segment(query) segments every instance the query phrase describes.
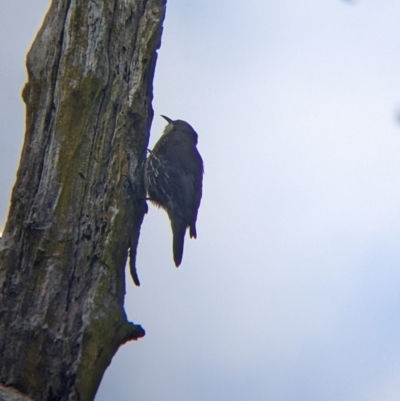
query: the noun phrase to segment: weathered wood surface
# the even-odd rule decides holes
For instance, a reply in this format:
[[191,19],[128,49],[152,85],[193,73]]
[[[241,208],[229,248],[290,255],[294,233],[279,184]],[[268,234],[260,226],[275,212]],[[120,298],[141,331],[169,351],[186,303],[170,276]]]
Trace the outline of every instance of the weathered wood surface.
[[0,401],[34,401],[29,397],[27,397],[15,390],[14,389],[5,387],[0,385]]
[[27,57],[28,82],[23,92],[26,109],[26,134],[7,223],[0,244],[0,383],[20,391],[36,400],[92,400],[105,370],[120,344],[144,336],[143,328],[127,321],[123,306],[125,290],[124,271],[128,248],[132,243],[132,258],[136,256],[136,246],[146,206],[142,175],[152,117],[152,83],[165,11],[165,0],[53,0],[48,13]]

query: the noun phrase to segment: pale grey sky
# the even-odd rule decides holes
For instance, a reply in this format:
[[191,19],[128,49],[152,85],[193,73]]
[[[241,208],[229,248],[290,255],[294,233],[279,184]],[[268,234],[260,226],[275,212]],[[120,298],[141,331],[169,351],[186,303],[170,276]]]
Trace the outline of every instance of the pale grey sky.
[[[400,3],[396,0],[360,0],[351,4],[340,0],[295,0],[201,1],[169,0],[163,39],[156,72],[154,108],[155,112],[150,148],[165,126],[160,114],[189,121],[199,134],[199,147],[205,163],[204,192],[198,220],[198,240],[186,240],[183,262],[179,269],[174,268],[171,252],[171,232],[166,214],[152,207],[145,219],[138,251],[138,268],[142,286],[136,289],[127,275],[126,309],[130,319],[145,326],[147,337],[122,347],[105,375],[95,401],[115,400],[236,401],[398,401],[400,392],[400,130],[394,118],[400,106]],[[0,21],[0,118],[2,122],[0,157],[0,228],[4,223],[23,134],[24,109],[19,96],[25,80],[24,57],[45,12],[47,0],[15,0],[4,5]]]

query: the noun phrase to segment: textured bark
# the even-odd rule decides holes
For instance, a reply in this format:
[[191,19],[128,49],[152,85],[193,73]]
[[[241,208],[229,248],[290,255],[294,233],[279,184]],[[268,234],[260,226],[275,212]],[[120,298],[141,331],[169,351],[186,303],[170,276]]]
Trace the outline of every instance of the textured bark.
[[27,397],[15,390],[10,388],[4,387],[0,385],[0,401],[34,401],[29,397]]
[[7,223],[0,244],[0,383],[38,400],[92,400],[105,370],[120,345],[143,336],[145,331],[139,326],[127,321],[123,306],[125,290],[124,271],[128,250],[131,245],[131,270],[135,273],[135,257],[140,228],[146,208],[142,176],[152,117],[152,83],[165,11],[165,0],[54,0],[27,57],[28,81],[22,95],[26,104],[26,134]]

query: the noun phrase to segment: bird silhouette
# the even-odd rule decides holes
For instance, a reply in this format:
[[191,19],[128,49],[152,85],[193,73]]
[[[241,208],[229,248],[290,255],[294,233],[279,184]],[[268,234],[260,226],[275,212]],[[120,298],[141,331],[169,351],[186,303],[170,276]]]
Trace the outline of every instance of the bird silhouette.
[[181,120],[172,120],[166,116],[162,116],[168,123],[163,133],[146,160],[144,176],[145,187],[150,201],[167,212],[170,220],[173,236],[173,256],[176,267],[180,265],[182,261],[184,245],[184,238],[188,227],[191,238],[197,238],[196,222],[202,195],[202,183],[204,170],[203,161],[197,149],[198,135],[191,125]]

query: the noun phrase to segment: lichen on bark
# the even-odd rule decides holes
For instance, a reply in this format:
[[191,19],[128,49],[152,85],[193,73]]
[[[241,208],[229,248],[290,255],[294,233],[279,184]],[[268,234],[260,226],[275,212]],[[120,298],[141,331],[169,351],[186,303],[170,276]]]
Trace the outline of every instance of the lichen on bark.
[[123,307],[125,290],[124,271],[129,247],[131,256],[131,272],[135,276],[135,258],[140,229],[146,207],[142,175],[152,117],[152,84],[165,11],[165,0],[53,0],[42,26],[27,57],[28,82],[22,92],[26,106],[26,132],[16,183],[13,190],[9,215],[0,245],[0,378],[0,383],[38,400],[92,400],[105,370],[119,346],[125,342],[143,336],[145,331],[139,326],[128,322]]

